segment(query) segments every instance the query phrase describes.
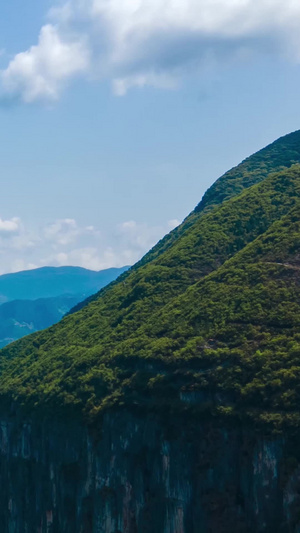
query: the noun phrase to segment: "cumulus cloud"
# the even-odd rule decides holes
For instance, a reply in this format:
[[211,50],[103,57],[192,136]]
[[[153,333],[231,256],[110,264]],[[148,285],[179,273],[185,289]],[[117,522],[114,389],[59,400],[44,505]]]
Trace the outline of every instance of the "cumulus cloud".
[[18,97],[26,102],[42,99],[56,99],[69,78],[79,75],[111,80],[115,94],[123,95],[133,86],[141,87],[148,85],[165,88],[172,88],[189,72],[201,72],[209,63],[216,64],[256,53],[286,54],[299,62],[300,56],[299,24],[300,20],[300,2],[292,0],[176,0],[70,0],[54,4],[48,15],[49,23],[42,28],[37,43],[28,50],[17,54],[1,74],[2,95]]
[[89,61],[89,53],[83,39],[76,41],[68,40],[55,26],[48,24],[41,29],[38,44],[26,51],[18,54],[13,58],[6,69],[1,72],[2,95],[11,97],[19,98],[28,103],[40,99],[46,99],[50,100],[57,99],[66,81],[78,74],[87,69]]
[[53,223],[48,225],[44,230],[44,235],[46,239],[53,242],[57,245],[65,245],[75,241],[78,235],[78,228],[77,224],[75,220],[66,218],[67,219],[62,219],[58,220]]
[[12,217],[14,218],[8,220],[4,220],[0,218],[0,234],[1,236],[14,234],[19,233],[21,226],[21,220],[17,217]]
[[97,271],[113,267],[119,267],[131,264],[133,255],[131,252],[129,256],[122,250],[117,250],[109,247],[104,249],[100,249],[95,247],[80,247],[64,252],[55,253],[47,257],[42,260],[42,265],[64,266],[69,265],[73,265]]
[[[57,221],[46,229],[48,236],[50,227],[50,240],[52,240],[52,251],[50,255],[46,255],[42,261],[42,265],[52,265],[56,266],[71,265],[75,265],[94,270],[99,270],[112,267],[120,267],[126,265],[132,265],[137,261],[160,239],[169,231],[180,223],[176,220],[168,221],[165,225],[159,226],[150,226],[146,224],[140,224],[133,220],[126,221],[118,225],[109,232],[105,234],[92,226],[81,228],[71,219],[66,219],[68,223],[64,221]],[[61,233],[60,229],[62,222],[71,229],[69,235],[73,238],[67,239],[61,239]]]
[[116,238],[124,248],[131,251],[131,253],[135,254],[135,260],[139,259],[142,253],[144,253],[150,249],[164,233],[166,233],[169,228],[167,223],[167,227],[151,226],[144,224],[139,224],[135,221],[131,220],[132,221],[126,221],[118,225],[115,235]]
[[166,233],[178,224],[178,220],[171,220],[160,226],[151,226],[139,223],[133,220],[127,221],[105,230],[101,231],[93,225],[82,225],[72,218],[58,219],[34,229],[29,228],[20,218],[14,217],[6,220],[0,218],[0,274],[46,266],[58,266],[73,265],[95,270],[134,264],[138,260]]
[[57,247],[63,245],[63,246],[68,245],[77,241],[81,237],[96,236],[100,233],[93,227],[95,226],[80,227],[74,219],[67,218],[63,219],[60,219],[46,226],[43,231],[43,235],[46,240],[52,242],[53,246]]
[[177,219],[172,219],[168,221],[168,228],[171,230],[176,228],[180,223],[181,222]]

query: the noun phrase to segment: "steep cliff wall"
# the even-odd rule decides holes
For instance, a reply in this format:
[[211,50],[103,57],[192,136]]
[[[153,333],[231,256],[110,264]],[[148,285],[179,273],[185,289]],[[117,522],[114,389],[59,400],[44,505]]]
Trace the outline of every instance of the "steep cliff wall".
[[295,458],[289,457],[283,437],[260,437],[246,429],[232,430],[201,423],[191,425],[177,420],[173,426],[150,415],[144,418],[124,412],[106,415],[98,436],[90,435],[84,427],[70,423],[41,423],[20,424],[15,420],[1,420],[0,439],[1,450],[0,461],[1,484],[0,489],[0,530],[7,533],[150,533],[300,532],[300,469]]
[[[300,270],[299,253],[300,231],[300,135],[298,131],[247,160],[221,178],[187,219],[119,280],[100,292],[80,309],[49,329],[12,344],[0,353],[0,533],[300,533]],[[93,421],[92,432],[75,421],[75,414],[67,416],[66,411],[75,410],[80,420]],[[43,423],[37,413],[52,418]],[[104,419],[95,423],[104,412]]]

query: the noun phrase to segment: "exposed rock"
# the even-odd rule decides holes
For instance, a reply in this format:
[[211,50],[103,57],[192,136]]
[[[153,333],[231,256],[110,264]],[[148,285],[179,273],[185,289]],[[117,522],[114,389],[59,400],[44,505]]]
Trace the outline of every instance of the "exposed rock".
[[202,423],[190,425],[179,420],[172,426],[151,415],[143,418],[122,412],[105,416],[99,437],[92,435],[83,427],[70,423],[19,424],[15,421],[2,420],[0,431],[1,458],[0,519],[2,531],[13,533],[168,533],[300,532],[299,512],[300,470],[286,457],[285,442],[282,437],[262,437],[246,429],[231,430]]

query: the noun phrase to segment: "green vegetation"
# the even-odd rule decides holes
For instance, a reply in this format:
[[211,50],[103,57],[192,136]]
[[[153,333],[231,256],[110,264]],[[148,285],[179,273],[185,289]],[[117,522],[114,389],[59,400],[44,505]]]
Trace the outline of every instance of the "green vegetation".
[[245,189],[264,180],[271,172],[278,171],[291,167],[294,164],[300,163],[300,131],[296,131],[277,140],[275,142],[248,158],[239,165],[226,173],[218,180],[213,185],[205,194],[202,200],[197,207],[195,211],[202,211],[220,204],[236,195],[240,193]]
[[[169,241],[161,244],[135,267],[102,291],[85,306],[49,329],[12,344],[1,352],[0,371],[0,392],[3,402],[12,400],[30,409],[47,407],[51,410],[71,406],[91,419],[111,406],[129,405],[142,409],[193,412],[200,416],[237,417],[275,429],[299,427],[300,421],[300,216],[300,164],[270,175],[274,158],[274,169],[300,157],[300,133],[283,139],[251,158],[219,180],[220,185],[234,179],[236,184],[229,191],[223,202],[217,181],[209,209],[205,199],[202,213],[198,208]],[[251,169],[255,185],[249,185],[248,176]]]
[[300,164],[300,131],[296,131],[279,139],[250,157],[223,175],[209,188],[196,208],[184,221],[180,226],[176,228],[162,239],[136,266],[137,269],[140,265],[150,261],[157,257],[169,247],[205,213],[224,202],[236,196],[251,186],[260,182],[266,178],[272,172],[277,172],[290,167],[294,164]]

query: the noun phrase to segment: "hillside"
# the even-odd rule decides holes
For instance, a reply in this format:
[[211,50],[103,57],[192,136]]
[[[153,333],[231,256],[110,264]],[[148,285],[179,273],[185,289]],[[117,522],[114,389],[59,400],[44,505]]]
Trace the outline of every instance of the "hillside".
[[300,136],[298,132],[277,141],[220,178],[182,225],[159,243],[140,262],[79,306],[57,324],[13,343],[0,351],[0,523],[4,532],[39,531],[43,533],[273,533],[300,531],[300,207]]
[[[143,265],[156,259],[177,241],[191,226],[196,225],[199,219],[206,213],[224,202],[236,196],[246,189],[264,180],[270,173],[280,171],[285,168],[289,168],[295,164],[300,163],[300,130],[280,138],[258,152],[246,159],[240,164],[227,172],[217,180],[206,192],[203,197],[194,210],[186,218],[181,225],[178,226],[157,243],[141,260],[132,267],[132,270],[137,270]],[[90,297],[76,306],[73,311],[77,311],[97,297],[96,295]]]
[[[269,422],[271,427],[298,426],[300,419],[296,381],[300,366],[299,340],[299,224],[300,164],[276,173],[268,173],[296,160],[300,151],[300,137],[298,132],[283,139],[249,159],[215,184],[216,196],[211,198],[211,209],[195,210],[188,226],[184,223],[167,247],[160,245],[160,253],[154,252],[109,287],[101,291],[89,304],[48,330],[31,336],[2,351],[0,384],[1,398],[12,398],[26,406],[75,406],[90,418],[113,405],[138,405],[144,409],[195,410],[187,398],[202,398],[200,410],[218,417],[240,417],[257,422]],[[219,185],[234,175],[239,182],[231,198],[220,203]],[[256,168],[258,159],[265,170],[261,175],[257,169],[252,181],[248,181],[249,168]],[[274,145],[278,155],[271,164]],[[294,147],[287,156],[286,145]]]
[[187,217],[181,225],[177,227],[160,241],[136,266],[152,260],[165,250],[193,224],[206,212],[239,194],[244,190],[258,183],[266,178],[269,173],[279,171],[285,168],[290,168],[293,164],[300,163],[300,130],[282,137],[243,161],[243,162],[227,172],[217,180],[206,192],[203,197],[194,210]]

